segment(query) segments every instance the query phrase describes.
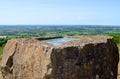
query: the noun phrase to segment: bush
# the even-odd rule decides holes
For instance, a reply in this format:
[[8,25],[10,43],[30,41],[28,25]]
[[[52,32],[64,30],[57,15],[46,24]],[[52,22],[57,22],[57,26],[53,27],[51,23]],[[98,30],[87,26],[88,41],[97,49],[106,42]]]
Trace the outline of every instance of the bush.
[[114,40],[117,44],[120,44],[120,34],[109,34],[109,36],[113,36]]
[[0,61],[2,58],[3,48],[4,48],[6,43],[8,39],[6,38],[0,38]]

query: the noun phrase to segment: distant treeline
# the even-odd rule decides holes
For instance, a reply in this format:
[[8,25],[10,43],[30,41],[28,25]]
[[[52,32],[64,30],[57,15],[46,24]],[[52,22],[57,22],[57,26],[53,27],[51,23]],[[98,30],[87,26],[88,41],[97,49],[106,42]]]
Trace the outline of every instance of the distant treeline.
[[91,25],[92,26],[88,25],[71,25],[65,26],[67,25],[60,25],[56,26],[58,25],[54,26],[56,25],[52,26],[53,25],[49,26],[44,26],[40,25],[42,26],[36,25],[37,26],[32,25],[28,26],[30,25],[17,26],[13,25],[15,26],[0,26],[0,35],[8,36],[12,38],[22,38],[26,37],[28,38],[33,37],[37,37],[52,36],[67,36],[82,35],[105,35],[113,33],[116,34],[120,34],[120,26],[93,26]]

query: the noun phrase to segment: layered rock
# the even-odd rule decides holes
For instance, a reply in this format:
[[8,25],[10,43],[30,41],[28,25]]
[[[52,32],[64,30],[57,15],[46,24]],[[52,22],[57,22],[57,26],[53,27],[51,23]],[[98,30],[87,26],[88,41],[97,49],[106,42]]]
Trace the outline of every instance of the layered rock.
[[1,70],[0,74],[1,78],[6,79],[117,79],[117,73],[119,57],[117,45],[114,43],[113,38],[104,36],[78,36],[73,38],[75,38],[81,39],[79,40],[71,41],[58,46],[54,46],[54,45],[43,42],[39,40],[33,39],[17,39],[9,40],[6,45],[4,49],[4,51],[1,66]]

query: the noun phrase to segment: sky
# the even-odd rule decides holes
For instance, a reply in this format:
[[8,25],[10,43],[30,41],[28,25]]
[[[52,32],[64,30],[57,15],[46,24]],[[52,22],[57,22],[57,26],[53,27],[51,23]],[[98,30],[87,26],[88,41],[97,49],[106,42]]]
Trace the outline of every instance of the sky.
[[0,0],[0,25],[120,25],[120,0]]

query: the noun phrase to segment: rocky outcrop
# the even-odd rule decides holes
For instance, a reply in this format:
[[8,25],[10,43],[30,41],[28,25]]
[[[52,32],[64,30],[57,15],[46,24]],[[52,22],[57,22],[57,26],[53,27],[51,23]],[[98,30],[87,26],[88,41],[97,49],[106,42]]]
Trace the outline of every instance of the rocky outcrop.
[[58,46],[53,46],[55,45],[50,44],[34,39],[17,39],[9,40],[6,45],[4,49],[4,51],[1,65],[0,78],[3,79],[117,79],[117,73],[119,57],[117,45],[116,45],[111,37],[101,36],[78,36],[73,38],[79,38],[80,40],[71,41]]

